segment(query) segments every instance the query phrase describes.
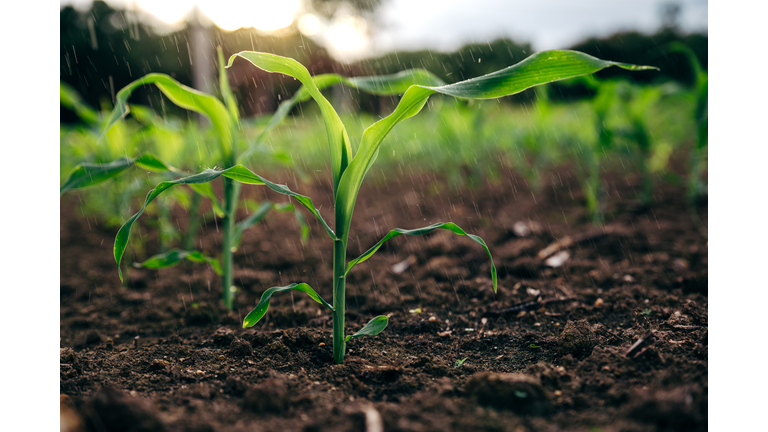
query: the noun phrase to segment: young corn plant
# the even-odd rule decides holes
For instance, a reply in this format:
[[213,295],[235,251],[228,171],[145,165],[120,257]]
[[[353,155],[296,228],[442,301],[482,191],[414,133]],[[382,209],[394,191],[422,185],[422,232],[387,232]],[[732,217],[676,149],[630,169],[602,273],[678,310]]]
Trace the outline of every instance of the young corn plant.
[[637,195],[638,200],[641,206],[646,207],[650,205],[653,197],[654,176],[665,169],[672,150],[668,134],[659,134],[659,124],[653,120],[658,120],[657,109],[661,101],[665,98],[677,92],[677,86],[671,83],[658,86],[636,86],[627,84],[624,90],[627,99],[623,105],[625,118],[629,125],[627,129],[618,129],[617,135],[628,140],[633,146],[630,156],[634,158],[640,171],[641,187]]
[[[149,110],[136,106],[128,106],[127,101],[133,91],[143,85],[154,84],[175,104],[204,116],[210,120],[218,148],[213,157],[224,167],[234,166],[237,161],[237,143],[240,138],[238,107],[229,86],[223,63],[223,55],[219,49],[220,77],[220,87],[224,102],[215,97],[186,87],[165,74],[149,74],[133,82],[118,92],[114,109],[108,116],[99,116],[88,111],[86,106],[62,85],[62,104],[71,108],[87,121],[102,127],[102,138],[123,135],[120,130],[121,120],[130,112],[143,123],[149,125],[143,135],[153,138],[161,144],[158,150],[166,155],[179,155],[179,149],[173,149],[174,143],[199,141],[203,136],[194,125],[187,124],[179,133],[175,133],[161,123]],[[226,179],[224,186],[225,200],[222,204],[215,194],[210,184],[205,183],[189,185],[196,192],[188,204],[190,216],[186,237],[183,242],[185,250],[167,248],[168,239],[174,234],[165,228],[171,224],[159,223],[160,233],[161,253],[134,266],[156,269],[177,265],[183,260],[200,263],[207,263],[222,279],[224,305],[232,310],[233,300],[232,253],[236,250],[244,231],[261,220],[269,210],[294,212],[302,229],[302,240],[308,236],[308,226],[301,215],[291,203],[279,204],[264,202],[247,218],[237,224],[234,223],[235,212],[239,203],[239,183]],[[107,163],[82,163],[75,167],[61,186],[60,193],[93,186],[111,179],[120,177],[132,167],[145,171],[163,173],[168,178],[179,178],[188,175],[156,155],[144,152],[135,157],[124,156]],[[201,203],[201,196],[210,199],[215,217],[223,218],[224,230],[224,242],[220,259],[205,256],[202,252],[194,250],[194,235],[200,224],[198,210]],[[175,200],[167,200],[159,209],[160,220],[170,219],[170,208]],[[187,161],[196,168],[200,163]],[[120,279],[125,279],[119,267]],[[181,198],[181,194],[168,194]]]
[[272,294],[294,290],[302,292],[333,313],[333,358],[336,363],[343,362],[347,342],[354,338],[381,333],[388,324],[388,316],[376,316],[355,334],[345,335],[345,289],[346,277],[355,265],[367,260],[388,240],[401,235],[423,235],[438,229],[444,229],[459,235],[467,236],[482,246],[489,256],[493,288],[497,289],[496,270],[488,247],[480,237],[468,233],[453,223],[438,222],[423,228],[409,229],[395,228],[359,257],[347,262],[346,257],[349,230],[357,197],[364,178],[376,159],[384,138],[398,123],[419,113],[431,95],[437,93],[465,99],[491,99],[517,93],[531,87],[559,80],[592,73],[612,65],[632,70],[644,69],[648,67],[605,61],[575,51],[548,51],[535,54],[515,65],[487,75],[449,85],[432,85],[412,84],[415,79],[392,76],[385,77],[347,78],[334,78],[354,87],[369,86],[373,91],[394,92],[404,92],[394,112],[367,128],[363,134],[357,153],[353,155],[352,146],[345,127],[336,111],[320,91],[317,84],[318,78],[313,79],[306,68],[293,59],[266,53],[246,51],[230,56],[228,68],[238,56],[267,72],[284,74],[299,80],[303,85],[296,97],[307,94],[319,105],[325,124],[331,159],[331,171],[334,199],[334,228],[328,225],[309,197],[291,191],[288,187],[271,182],[240,164],[224,169],[208,169],[198,174],[171,181],[161,182],[149,193],[142,208],[118,232],[115,242],[115,259],[120,262],[132,225],[151,201],[173,186],[184,184],[190,185],[207,183],[219,177],[245,184],[263,185],[278,193],[293,197],[317,219],[334,243],[333,258],[332,304],[328,302],[304,281],[267,289],[254,309],[244,318],[243,327],[252,327],[266,314]]
[[614,106],[617,100],[617,88],[622,84],[617,80],[605,81],[598,81],[589,75],[575,81],[584,84],[596,91],[596,95],[588,104],[591,122],[582,122],[583,126],[577,134],[568,137],[561,143],[566,147],[564,152],[572,154],[575,160],[574,171],[579,182],[586,206],[588,218],[592,224],[599,226],[604,223],[605,190],[603,189],[601,171],[603,167],[603,160],[614,143],[615,131],[613,126]]
[[[108,187],[90,188],[111,178],[112,174],[129,172],[123,169],[121,162],[125,154],[137,153],[138,149],[146,147],[147,143],[145,138],[153,134],[155,126],[137,116],[136,121],[121,123],[102,136],[103,129],[109,110],[97,111],[86,104],[75,90],[64,83],[60,83],[61,105],[73,111],[81,119],[79,123],[71,125],[61,125],[61,171],[70,173],[63,181],[61,193],[84,189],[83,211],[97,215],[104,224],[111,227],[122,225],[124,216],[137,196],[146,189],[145,180],[158,181],[146,177],[143,182],[140,176],[116,176]],[[159,217],[156,224],[159,228],[160,250],[165,251],[167,239],[179,235],[169,217],[169,204],[182,197],[179,193],[168,196],[157,208]],[[140,255],[143,248],[144,240],[137,237],[132,242],[132,250]],[[148,165],[155,158],[150,154],[142,154],[137,165]],[[133,105],[132,110],[136,113],[147,113],[152,111],[146,107]],[[164,149],[169,147],[169,140],[164,140]],[[147,171],[156,171],[151,165]],[[160,178],[169,177],[159,173]]]
[[543,173],[546,167],[556,165],[560,152],[556,145],[557,141],[567,130],[564,120],[557,112],[550,101],[546,86],[540,86],[535,88],[536,99],[525,117],[526,121],[523,125],[516,128],[515,133],[509,135],[509,164],[526,179],[527,183],[534,194],[538,195],[545,183]]
[[[246,160],[265,151],[264,139],[268,132],[286,118],[295,105],[310,98],[310,94],[302,89],[289,100],[282,103],[253,142],[242,153],[238,153],[238,145],[245,140],[239,132],[240,122],[236,101],[230,89],[224,67],[223,55],[219,48],[220,86],[224,103],[212,95],[204,94],[181,84],[164,74],[150,74],[128,85],[117,94],[117,102],[106,127],[107,131],[128,113],[127,100],[133,90],[144,84],[154,84],[175,104],[207,117],[216,132],[219,149],[217,160],[224,168],[231,168],[241,160]],[[239,202],[240,182],[228,177],[224,177],[225,202],[220,204],[208,182],[187,183],[199,194],[209,198],[217,214],[223,217],[223,240],[221,260],[204,256],[201,251],[173,249],[150,258],[135,266],[156,269],[174,266],[184,259],[197,263],[207,263],[222,277],[223,301],[226,307],[231,310],[236,289],[233,284],[233,254],[239,247],[244,231],[263,219],[270,210],[294,213],[301,226],[302,238],[307,239],[309,228],[302,215],[291,203],[275,204],[268,201],[263,203],[247,218],[235,224],[235,213]],[[412,83],[439,85],[444,83],[426,70],[415,69],[383,77],[346,78],[336,74],[327,74],[316,76],[313,81],[318,88],[325,88],[335,84],[345,85],[376,94],[399,94]],[[180,172],[152,155],[145,154],[135,159],[123,158],[112,165],[84,166],[63,187],[80,180],[89,185],[115,176],[132,165],[148,170]],[[144,207],[120,229],[118,237],[123,233],[128,237],[132,223],[141,214],[152,199],[148,197]],[[119,270],[125,246],[118,248],[116,243],[115,256]],[[192,245],[190,231],[186,236],[185,245]],[[196,226],[190,224],[191,231]]]

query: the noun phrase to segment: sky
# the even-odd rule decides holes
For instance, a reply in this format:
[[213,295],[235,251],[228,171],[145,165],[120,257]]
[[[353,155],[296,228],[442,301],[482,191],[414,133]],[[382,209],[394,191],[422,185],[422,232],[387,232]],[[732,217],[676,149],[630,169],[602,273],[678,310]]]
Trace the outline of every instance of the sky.
[[[381,50],[394,49],[416,44],[418,48],[451,49],[468,42],[489,40],[506,36],[522,42],[530,42],[535,50],[565,48],[587,37],[608,35],[617,31],[629,29],[652,32],[660,26],[659,9],[666,1],[646,0],[539,0],[535,1],[503,0],[475,0],[471,1],[447,0],[439,3],[441,7],[435,7],[435,1],[403,0],[391,0],[382,10],[384,24],[388,26],[375,41]],[[682,6],[680,23],[685,31],[706,30],[708,25],[707,0],[686,0],[676,2]]]
[[[535,50],[566,48],[588,37],[608,35],[621,30],[637,30],[651,33],[660,27],[660,8],[671,0],[524,0],[451,0],[437,1],[415,0],[385,0],[376,17],[377,22],[368,24],[350,19],[328,22],[306,21],[318,32],[311,36],[319,43],[328,47],[332,55],[350,60],[367,56],[375,56],[392,50],[429,49],[448,51],[467,43],[489,41],[506,36],[520,42],[530,42]],[[221,16],[220,24],[250,16],[267,16],[271,11],[276,17],[282,12],[273,9],[289,3],[300,4],[300,0],[249,0],[247,4],[251,11],[243,10],[243,2],[223,0],[198,0],[202,9]],[[674,0],[682,7],[679,22],[683,31],[706,31],[708,27],[708,0]],[[108,0],[115,6],[136,5],[178,18],[191,6],[193,0]],[[72,4],[86,8],[91,0],[62,0],[61,5]],[[296,20],[300,20],[302,11],[295,13]],[[366,32],[369,37],[358,37]]]

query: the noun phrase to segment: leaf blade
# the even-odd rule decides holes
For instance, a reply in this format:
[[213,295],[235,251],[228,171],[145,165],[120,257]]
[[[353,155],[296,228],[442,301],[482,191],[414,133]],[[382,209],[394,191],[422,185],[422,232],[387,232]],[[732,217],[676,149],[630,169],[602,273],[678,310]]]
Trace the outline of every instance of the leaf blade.
[[64,183],[60,188],[60,195],[70,190],[81,189],[99,184],[112,178],[116,177],[129,168],[134,165],[138,167],[149,171],[158,172],[168,171],[177,173],[181,171],[168,164],[151,154],[145,153],[135,158],[122,157],[114,161],[105,164],[91,163],[82,163],[77,165],[70,173]]
[[244,319],[243,324],[243,328],[251,327],[257,323],[266,313],[269,307],[269,302],[273,294],[277,292],[284,292],[294,290],[304,292],[311,298],[333,312],[333,307],[323,299],[306,283],[293,283],[283,287],[274,287],[270,288],[263,293],[258,304]]
[[273,183],[254,173],[242,165],[237,165],[223,170],[207,169],[200,173],[174,180],[161,182],[149,192],[142,207],[122,225],[116,236],[114,246],[114,257],[118,265],[118,271],[122,281],[122,274],[120,266],[133,224],[141,215],[149,204],[158,196],[170,187],[183,184],[190,185],[206,183],[214,180],[222,175],[245,184],[264,185],[276,192],[293,197],[308,209],[322,224],[331,238],[336,239],[335,234],[325,222],[310,198],[292,191],[286,186]]
[[206,256],[201,251],[187,251],[174,248],[164,253],[158,254],[151,257],[140,263],[134,263],[134,267],[138,268],[159,269],[172,267],[178,264],[185,259],[195,263],[208,263],[219,276],[223,273],[219,262],[217,259]]
[[418,113],[432,94],[440,93],[460,98],[481,99],[496,98],[518,93],[528,88],[555,81],[591,74],[607,67],[614,66],[632,70],[657,69],[649,66],[639,66],[602,60],[580,52],[563,50],[561,51],[545,51],[535,54],[512,66],[489,74],[452,84],[441,86],[425,86],[413,85],[404,94],[393,113],[375,123],[365,130],[357,153],[340,180],[335,200],[335,206],[339,215],[335,227],[339,236],[346,241],[354,207],[359,189],[366,174],[377,157],[379,147],[386,136],[396,124]]
[[304,85],[311,96],[319,106],[324,119],[331,155],[331,164],[334,194],[336,192],[340,179],[352,158],[351,144],[345,128],[334,108],[320,92],[306,68],[294,59],[279,56],[272,54],[249,51],[242,51],[230,57],[227,67],[231,66],[236,57],[240,57],[250,62],[257,67],[270,73],[281,73],[297,79]]
[[466,233],[461,227],[451,222],[445,223],[439,222],[428,226],[409,230],[398,228],[392,230],[373,246],[360,256],[348,262],[344,277],[348,274],[355,265],[365,261],[375,254],[382,245],[387,241],[401,235],[409,235],[413,236],[426,234],[438,229],[444,229],[452,232],[458,235],[466,236],[482,246],[488,255],[491,263],[491,272],[494,292],[497,292],[497,271],[491,254],[487,245],[481,237],[471,234]]
[[115,99],[115,106],[107,120],[104,133],[110,129],[115,123],[125,117],[129,112],[127,101],[134,90],[142,85],[153,84],[159,88],[173,103],[180,107],[205,116],[209,119],[216,130],[221,142],[222,149],[226,152],[231,152],[232,146],[232,127],[229,112],[222,102],[215,97],[183,85],[166,74],[150,73],[139,79],[130,83],[119,91]]
[[[319,91],[336,84],[343,84],[376,95],[391,95],[402,94],[413,84],[439,86],[445,84],[441,79],[430,72],[423,69],[410,69],[389,75],[354,77],[346,77],[333,73],[316,75],[311,78]],[[242,157],[247,158],[257,151],[267,133],[280,123],[290,112],[296,104],[309,100],[312,96],[304,84],[291,98],[281,103],[264,128],[255,139],[249,148],[243,153]]]
[[388,316],[380,315],[370,320],[364,327],[354,334],[346,336],[345,343],[354,338],[365,336],[372,336],[376,335],[380,333],[387,327],[388,323]]

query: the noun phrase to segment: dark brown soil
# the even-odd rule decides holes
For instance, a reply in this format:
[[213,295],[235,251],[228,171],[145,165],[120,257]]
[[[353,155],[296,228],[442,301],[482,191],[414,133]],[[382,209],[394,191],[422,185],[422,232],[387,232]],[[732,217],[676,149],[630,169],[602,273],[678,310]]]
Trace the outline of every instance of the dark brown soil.
[[[390,326],[379,336],[352,340],[344,365],[331,364],[330,314],[300,293],[276,295],[266,316],[255,328],[243,330],[240,323],[266,288],[305,280],[330,302],[332,244],[314,221],[311,240],[302,245],[295,221],[288,214],[272,214],[246,234],[236,257],[237,309],[229,314],[220,304],[220,281],[206,265],[188,264],[160,271],[131,270],[127,287],[121,287],[111,250],[115,232],[82,215],[76,195],[64,198],[61,207],[61,373],[62,413],[88,431],[359,431],[443,431],[601,430],[606,431],[706,430],[708,391],[707,242],[692,225],[682,189],[661,184],[649,210],[638,210],[632,201],[634,178],[611,177],[607,223],[601,230],[586,223],[576,181],[563,170],[545,190],[532,195],[524,180],[507,172],[497,182],[473,189],[451,188],[434,176],[416,175],[379,186],[371,180],[360,194],[350,239],[350,258],[357,256],[393,227],[413,228],[450,220],[487,240],[499,271],[499,293],[493,293],[485,251],[467,238],[438,233],[423,237],[400,237],[389,242],[376,256],[355,268],[347,283],[347,332],[353,332],[375,315],[390,314]],[[325,184],[295,184],[292,176],[272,175],[311,197],[330,221],[330,188]],[[537,254],[553,242],[571,238],[566,264],[552,269]],[[201,237],[202,249],[213,255],[221,238],[213,221]],[[252,197],[285,200],[256,187],[243,187]],[[153,229],[141,228],[149,252],[156,252]],[[406,260],[411,266],[397,275],[393,266]],[[187,223],[183,210],[177,209],[179,227]],[[706,204],[697,210],[706,225]]]

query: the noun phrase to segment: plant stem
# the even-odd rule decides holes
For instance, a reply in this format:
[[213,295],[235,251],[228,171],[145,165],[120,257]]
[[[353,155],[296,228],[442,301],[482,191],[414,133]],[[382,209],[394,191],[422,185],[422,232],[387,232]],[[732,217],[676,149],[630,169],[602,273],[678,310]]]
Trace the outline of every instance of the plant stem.
[[333,316],[333,352],[334,362],[338,364],[342,363],[345,355],[345,337],[344,333],[345,321],[345,277],[344,275],[346,262],[346,241],[340,240],[335,240],[334,245],[333,298],[333,305],[334,309]]
[[225,205],[225,209],[222,252],[222,277],[223,301],[228,310],[233,310],[233,266],[232,235],[234,232],[234,224],[240,188],[240,184],[228,178],[224,178]]

